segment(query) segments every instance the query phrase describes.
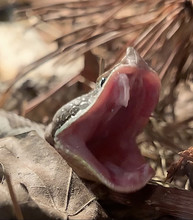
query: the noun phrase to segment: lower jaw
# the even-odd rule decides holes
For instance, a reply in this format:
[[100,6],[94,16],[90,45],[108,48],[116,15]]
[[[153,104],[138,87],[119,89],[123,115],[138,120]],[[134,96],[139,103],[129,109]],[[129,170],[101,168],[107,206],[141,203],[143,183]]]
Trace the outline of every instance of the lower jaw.
[[130,193],[138,190],[145,186],[150,179],[151,179],[154,174],[154,172],[151,167],[147,164],[143,164],[142,166],[135,170],[129,172],[127,171],[123,171],[118,174],[116,172],[116,175],[113,175],[111,181],[107,180],[109,179],[104,180],[104,181],[108,187],[115,191],[126,193]]
[[[103,183],[105,185],[109,188],[115,191],[123,193],[130,193],[138,190],[142,188],[151,178],[154,174],[154,172],[150,166],[145,161],[141,155],[138,156],[144,160],[140,162],[135,166],[128,165],[130,163],[126,161],[124,162],[128,164],[127,169],[123,168],[112,163],[105,162],[101,162],[96,159],[86,147],[85,150],[90,156],[84,159],[85,151],[82,156],[77,152],[72,152],[68,150],[59,148],[58,150],[68,163],[79,176],[85,179],[92,180]],[[61,144],[58,145],[61,147]]]
[[[115,191],[128,193],[136,191],[140,189],[147,184],[147,182],[151,179],[154,174],[153,170],[148,163],[144,162],[135,166],[132,165],[131,167],[126,167],[122,168],[110,162],[104,162],[106,163],[101,165],[103,165],[103,170],[107,170],[105,172],[97,170],[97,174],[98,180],[110,188]],[[109,174],[107,175],[104,174]]]
[[[133,144],[126,142],[126,138],[121,137],[122,143],[122,152],[119,151],[121,147],[113,148],[110,144],[108,148],[106,145],[106,152],[105,154],[103,146],[98,152],[96,151],[91,152],[84,142],[77,141],[79,144],[79,148],[66,148],[63,146],[71,146],[70,140],[76,141],[77,136],[64,137],[63,134],[60,134],[57,141],[59,141],[58,150],[77,174],[81,177],[103,183],[105,185],[109,188],[115,191],[119,192],[128,193],[136,191],[142,188],[151,178],[154,174],[154,172],[147,162],[146,163],[138,148],[136,144]],[[121,154],[115,153],[115,154],[111,151],[118,152]],[[113,153],[113,157],[111,157],[110,153]],[[122,140],[125,139],[125,141]]]

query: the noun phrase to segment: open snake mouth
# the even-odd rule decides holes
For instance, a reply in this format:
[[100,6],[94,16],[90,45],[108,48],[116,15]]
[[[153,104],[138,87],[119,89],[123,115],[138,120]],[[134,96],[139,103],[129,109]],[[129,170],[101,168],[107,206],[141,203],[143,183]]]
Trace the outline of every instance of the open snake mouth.
[[154,109],[158,101],[160,86],[160,82],[157,74],[147,68],[140,68],[137,66],[130,66],[122,64],[114,69],[112,74],[104,84],[103,88],[95,98],[92,104],[88,106],[85,112],[64,129],[60,129],[56,134],[56,142],[61,143],[56,146],[70,165],[71,165],[78,174],[84,177],[98,180],[113,190],[121,192],[133,192],[143,187],[149,180],[153,176],[154,172],[141,154],[136,144],[136,137],[144,127],[148,120],[151,113]]

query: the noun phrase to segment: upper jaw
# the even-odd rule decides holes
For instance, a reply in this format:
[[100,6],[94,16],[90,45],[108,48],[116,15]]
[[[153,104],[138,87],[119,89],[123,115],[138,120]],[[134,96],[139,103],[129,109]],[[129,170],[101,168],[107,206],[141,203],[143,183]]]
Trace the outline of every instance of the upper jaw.
[[126,53],[126,55],[121,61],[122,64],[126,64],[131,67],[133,67],[138,66],[136,67],[140,68],[145,70],[150,68],[149,67],[146,63],[140,56],[134,48],[130,47],[128,47]]
[[132,47],[128,47],[126,51],[126,55],[125,55],[117,66],[125,65],[126,66],[133,67],[137,67],[139,69],[147,70],[153,72],[153,71],[141,57],[136,50]]

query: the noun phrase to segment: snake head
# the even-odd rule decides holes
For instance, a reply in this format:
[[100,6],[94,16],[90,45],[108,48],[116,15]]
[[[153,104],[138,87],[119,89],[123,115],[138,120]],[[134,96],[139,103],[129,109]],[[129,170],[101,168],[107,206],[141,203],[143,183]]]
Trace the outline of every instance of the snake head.
[[160,85],[160,81],[158,76],[145,62],[133,48],[129,47],[127,50],[126,55],[120,62],[102,76],[96,84],[96,88],[90,92],[73,100],[65,105],[57,112],[49,129],[55,147],[79,176],[88,179],[101,182],[105,185],[113,190],[120,192],[133,192],[143,187],[155,173],[141,154],[136,143],[136,137],[143,129],[147,122],[159,99]]

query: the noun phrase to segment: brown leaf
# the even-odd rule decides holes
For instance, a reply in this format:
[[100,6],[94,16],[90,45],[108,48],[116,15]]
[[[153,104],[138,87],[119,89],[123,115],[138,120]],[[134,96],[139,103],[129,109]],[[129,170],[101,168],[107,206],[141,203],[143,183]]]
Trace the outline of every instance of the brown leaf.
[[183,158],[180,158],[177,162],[173,162],[170,166],[167,171],[168,172],[167,174],[166,181],[169,180],[170,180],[171,183],[174,177],[175,176],[180,173],[181,167],[182,167],[182,163],[184,162]]
[[178,153],[180,156],[187,160],[193,161],[193,147],[189,147],[188,149]]
[[[0,162],[6,172],[10,175],[12,184],[19,204],[20,205],[25,219],[50,219],[60,218],[61,219],[104,219],[104,213],[98,204],[94,195],[87,189],[79,178],[73,173],[71,169],[60,155],[46,142],[42,139],[34,132],[30,132],[18,136],[1,139],[0,144]],[[4,196],[0,196],[0,207],[7,207],[5,208],[1,208],[1,212],[4,217],[3,219],[10,219],[14,217],[11,211],[7,212],[10,207],[11,202],[8,193],[6,181],[4,180],[0,186],[0,191]]]
[[166,179],[167,180],[173,181],[175,177],[185,176],[185,174],[188,178],[190,183],[190,187],[193,189],[193,154],[193,147],[189,147],[189,148],[185,150],[178,153],[181,157],[177,162],[173,162],[170,166],[167,172],[168,172]]

